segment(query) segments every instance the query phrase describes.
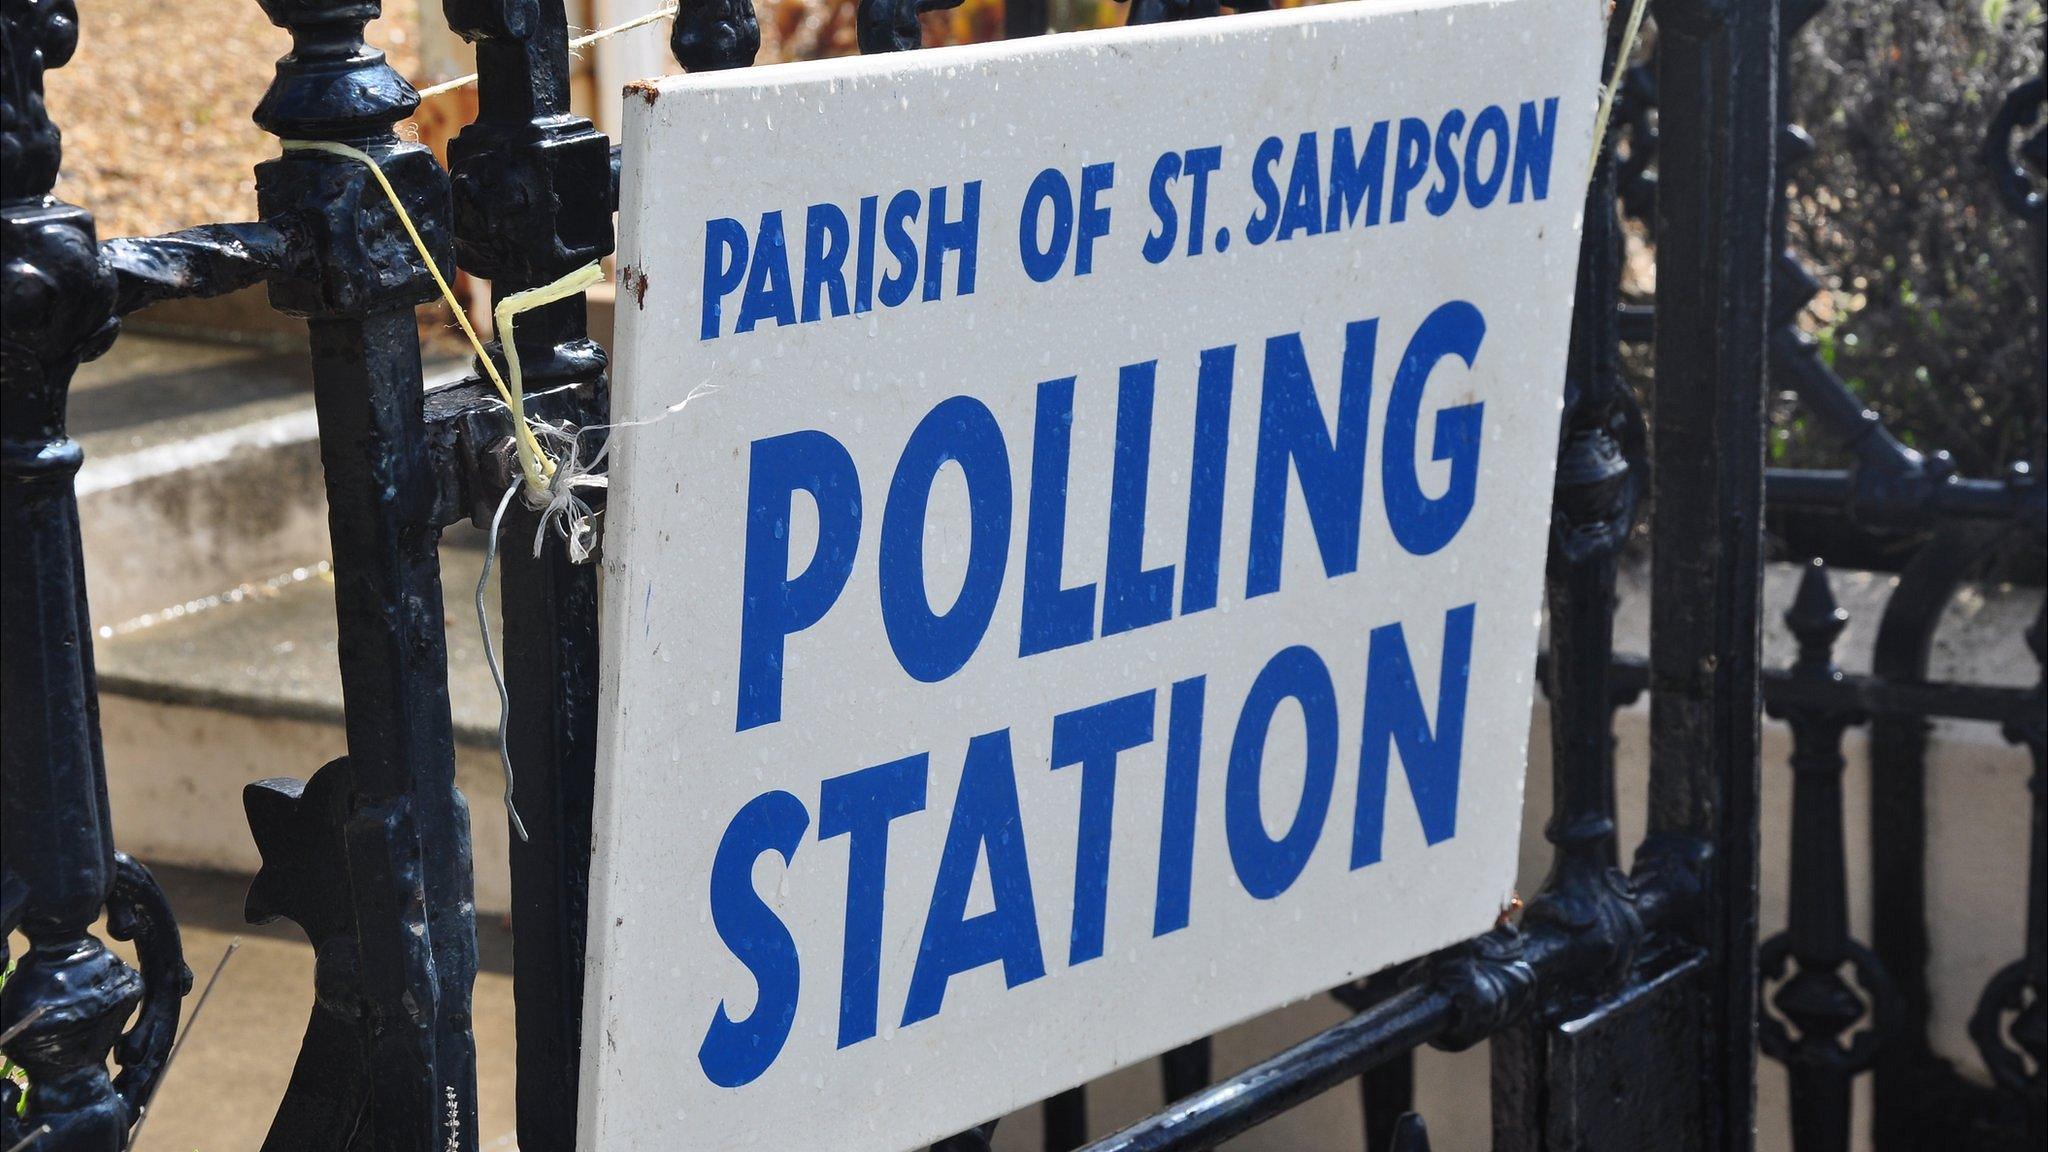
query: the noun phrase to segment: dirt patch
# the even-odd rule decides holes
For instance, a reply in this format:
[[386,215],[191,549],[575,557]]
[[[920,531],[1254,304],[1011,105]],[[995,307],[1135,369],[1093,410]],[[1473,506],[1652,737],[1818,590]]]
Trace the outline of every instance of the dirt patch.
[[[102,238],[159,233],[212,221],[249,220],[255,216],[253,165],[278,153],[276,140],[253,125],[250,116],[273,77],[276,60],[291,49],[288,33],[270,24],[251,0],[97,0],[80,8],[80,45],[71,63],[46,75],[47,104],[63,132],[64,165],[55,193],[94,212]],[[384,0],[384,17],[369,26],[367,37],[403,75],[416,73],[419,0]]]

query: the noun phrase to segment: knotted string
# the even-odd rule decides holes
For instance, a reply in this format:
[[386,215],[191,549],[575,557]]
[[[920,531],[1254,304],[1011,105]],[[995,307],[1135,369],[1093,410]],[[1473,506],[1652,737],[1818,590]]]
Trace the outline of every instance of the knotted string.
[[[550,530],[562,539],[571,563],[587,563],[594,553],[597,539],[594,510],[578,493],[578,489],[604,489],[609,479],[599,471],[619,429],[650,425],[674,415],[694,400],[717,389],[707,381],[700,382],[684,398],[650,418],[589,427],[588,431],[605,430],[606,437],[587,463],[581,457],[582,438],[577,428],[537,421],[535,426],[543,437],[563,447],[558,466],[549,484],[546,502],[540,506],[532,554],[540,558]],[[499,697],[498,749],[505,782],[505,805],[514,831],[524,843],[528,837],[514,802],[515,778],[509,750],[510,697],[508,688],[496,656],[489,628],[487,589],[498,551],[503,519],[521,485],[516,482],[507,487],[494,512],[488,534],[485,558],[475,593],[475,607],[487,666]]]

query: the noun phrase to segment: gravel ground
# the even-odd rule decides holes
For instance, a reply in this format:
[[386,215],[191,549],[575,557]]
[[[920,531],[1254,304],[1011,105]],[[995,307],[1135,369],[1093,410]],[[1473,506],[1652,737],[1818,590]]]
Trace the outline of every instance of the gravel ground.
[[[254,216],[253,164],[276,154],[276,140],[253,125],[249,116],[271,80],[276,59],[290,49],[289,35],[269,23],[253,0],[95,0],[82,6],[80,47],[69,65],[46,75],[47,106],[64,132],[64,168],[55,193],[94,212],[102,238],[163,232],[210,221],[247,220]],[[384,0],[384,17],[369,27],[369,42],[384,49],[396,68],[410,76],[416,69],[418,0]]]

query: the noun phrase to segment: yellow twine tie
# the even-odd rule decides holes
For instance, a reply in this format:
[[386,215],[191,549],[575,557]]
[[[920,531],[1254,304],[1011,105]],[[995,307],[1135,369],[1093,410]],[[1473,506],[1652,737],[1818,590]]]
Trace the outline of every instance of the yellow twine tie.
[[[493,313],[501,345],[506,349],[510,397],[523,397],[523,377],[514,337],[514,323],[516,315],[584,292],[606,278],[596,261],[581,267],[550,283],[508,295],[495,306]],[[513,411],[528,439],[532,440],[530,429],[526,429],[520,408],[515,405]],[[549,459],[547,471],[551,478],[555,472],[553,461]]]
[[513,337],[513,317],[519,313],[582,292],[605,278],[597,263],[589,263],[546,285],[512,294],[495,306],[494,313],[502,335],[501,344],[511,379],[510,387],[499,372],[459,300],[433,260],[415,224],[390,181],[372,157],[359,149],[333,141],[283,140],[284,151],[320,151],[353,160],[366,166],[386,195],[396,215],[475,352],[479,362],[513,416],[515,450],[528,488],[537,498],[547,498],[556,466],[534,437],[523,408],[522,374],[518,351]]

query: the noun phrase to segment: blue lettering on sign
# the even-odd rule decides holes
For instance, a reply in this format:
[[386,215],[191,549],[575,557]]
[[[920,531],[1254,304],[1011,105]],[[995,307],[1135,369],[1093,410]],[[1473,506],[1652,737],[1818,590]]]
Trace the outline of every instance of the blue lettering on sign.
[[850,230],[845,214],[833,204],[813,205],[807,215],[802,298],[802,320],[807,323],[820,319],[820,299],[829,295],[831,313],[834,317],[847,315],[850,309],[843,267],[850,248]]
[[[1141,254],[1148,263],[1159,264],[1173,254],[1181,227],[1181,210],[1174,188],[1183,177],[1188,181],[1187,236],[1184,252],[1191,257],[1201,255],[1205,250],[1209,177],[1223,166],[1221,146],[1210,146],[1181,152],[1165,152],[1155,163],[1146,194],[1155,220],[1141,247]],[[1216,237],[1216,248],[1220,251],[1228,247],[1227,229]]]
[[[1009,460],[1001,432],[992,413],[977,399],[958,395],[940,403],[921,421],[903,452],[890,487],[881,530],[879,587],[882,618],[893,651],[904,670],[919,681],[936,682],[948,678],[968,661],[985,633],[999,594],[1009,550],[1011,491]],[[956,461],[965,475],[969,495],[971,532],[966,577],[952,606],[943,613],[932,610],[925,585],[925,524],[931,487],[942,465]]]
[[721,1000],[697,1054],[701,1069],[713,1084],[734,1088],[756,1079],[774,1062],[790,1033],[796,1013],[800,980],[800,960],[797,945],[786,924],[752,887],[753,862],[764,853],[775,852],[790,866],[810,820],[800,800],[785,791],[772,791],[754,798],[736,814],[719,843],[710,876],[711,915],[714,927],[726,948],[752,972],[757,988],[753,1010],[742,1020],[734,1021]]
[[889,830],[893,820],[925,809],[929,757],[923,753],[823,781],[818,832],[821,841],[844,835],[848,837],[848,868],[841,975],[841,1001],[837,1045],[843,1048],[875,1035]]
[[1200,356],[1182,589],[1181,615],[1187,615],[1216,606],[1224,505],[1224,485],[1228,451],[1228,428],[1235,364],[1235,346],[1205,349]]
[[1549,97],[1542,103],[1540,114],[1534,102],[1525,102],[1519,107],[1510,196],[1510,203],[1521,203],[1527,195],[1539,200],[1547,198],[1552,151],[1554,143],[1558,97]]
[[[1039,384],[1026,501],[1017,654],[1031,656],[1165,623],[1174,617],[1177,578],[1181,617],[1216,606],[1223,539],[1223,498],[1237,347],[1224,346],[1199,353],[1182,563],[1146,566],[1153,410],[1158,360],[1120,368],[1103,579],[1067,584],[1065,566],[1075,376]],[[905,673],[926,684],[948,680],[981,650],[1009,570],[1014,482],[1009,452],[999,420],[979,399],[957,395],[937,404],[917,425],[899,454],[883,513],[876,563],[881,615],[890,650]],[[849,451],[827,432],[811,430],[757,441],[751,446],[740,631],[737,731],[781,720],[785,653],[790,638],[820,622],[846,589],[859,552],[863,487]],[[1290,487],[1298,489],[1325,580],[1356,572],[1365,522],[1365,466],[1379,321],[1349,322],[1343,333],[1334,418],[1326,414],[1302,333],[1285,333],[1266,339],[1243,585],[1247,599],[1276,593],[1282,587]],[[1475,399],[1434,411],[1430,461],[1449,465],[1441,495],[1425,492],[1419,445],[1426,385],[1445,358],[1475,367],[1487,325],[1475,305],[1454,299],[1434,309],[1411,336],[1394,371],[1380,440],[1381,497],[1387,530],[1405,551],[1422,556],[1442,550],[1459,534],[1477,502],[1485,404]],[[932,487],[948,464],[957,466],[967,488],[969,515],[966,573],[950,607],[935,608],[926,591],[926,523]],[[794,498],[800,490],[810,497],[818,516],[818,540],[802,570],[792,575],[789,536]]]
[[[952,395],[927,409],[891,456],[861,458],[824,429],[797,430],[748,444],[735,731],[802,719],[816,697],[784,692],[789,679],[843,674],[800,659],[845,596],[875,597],[883,647],[906,681],[945,692],[967,667],[1091,645],[1151,643],[1124,635],[1223,607],[1226,591],[1252,598],[1357,575],[1364,555],[1433,556],[1457,541],[1482,497],[1486,318],[1472,301],[1445,300],[1380,356],[1381,319],[1364,316],[1335,331],[1276,332],[1257,342],[1175,352],[1116,366],[1108,474],[1075,480],[1076,393],[1113,387],[1103,366],[1037,382],[1032,413],[998,413],[973,395]],[[1065,964],[1071,968],[1145,942],[1118,938],[1144,911],[1117,905],[1144,893],[1155,939],[1228,916],[1227,900],[1282,900],[1311,869],[1328,876],[1382,862],[1395,760],[1414,808],[1395,801],[1396,821],[1434,846],[1455,838],[1477,603],[1430,614],[1268,652],[1245,688],[1247,665],[1145,686],[1043,719],[1050,749],[1023,767],[1073,781],[1071,823],[1034,811],[1030,835],[1072,849],[1072,876],[1033,876],[1010,727],[953,746],[848,763],[822,780],[814,809],[780,788],[753,797],[723,827],[707,882],[711,925],[746,980],[708,1014],[697,1057],[710,1083],[737,1088],[772,1068],[805,1006],[831,996],[800,997],[804,959],[831,973],[830,943],[808,938],[755,885],[756,866],[772,852],[797,885],[802,841],[815,835],[804,869],[845,845],[836,1042],[843,1049],[875,1038],[886,1015],[912,1028],[959,1000],[998,995],[1047,975],[1046,943],[1062,930],[1039,910],[1067,910]],[[1548,97],[1276,132],[1234,157],[1215,144],[1161,153],[1119,201],[1114,160],[1047,168],[1004,201],[974,178],[718,217],[704,222],[699,338],[711,340],[967,296],[1008,256],[1008,212],[1017,211],[1017,269],[1038,284],[1095,274],[1113,256],[1140,270],[1227,249],[1234,236],[1260,247],[1548,199],[1559,101]],[[950,604],[935,604],[927,586],[927,538],[965,543],[964,577]],[[1354,737],[1357,775],[1345,863],[1321,851]],[[964,537],[929,524],[933,488],[953,470],[966,490]],[[1101,571],[1068,571],[1069,522],[1101,530]],[[1240,891],[1194,891],[1201,851],[1224,853]],[[921,931],[909,972],[885,971],[883,942]],[[816,512],[817,535],[806,556],[790,541],[800,492]],[[1226,474],[1233,458],[1249,480],[1242,522],[1226,517]],[[1184,426],[1155,436],[1161,397],[1191,396]],[[1215,187],[1237,181],[1250,215],[1209,211]],[[1157,861],[1148,892],[1119,870],[1138,852]],[[887,483],[878,529],[864,524],[863,491]],[[1029,429],[1028,475],[1018,474],[1005,431],[1020,442]],[[1220,762],[1204,765],[1204,733],[1230,736]],[[1112,228],[1119,203],[1148,217],[1142,228]],[[938,841],[935,862],[890,844]],[[1298,748],[1301,764],[1269,762],[1268,746]],[[984,248],[983,204],[1005,217]],[[988,635],[998,618],[1016,620],[1017,636]],[[1154,468],[1177,494],[1155,500]],[[1276,779],[1295,781],[1284,798],[1264,796]]]
[[1118,754],[1152,741],[1156,693],[1150,690],[1054,717],[1051,766],[1056,770],[1079,763],[1082,773],[1073,896],[1073,914],[1068,962],[1070,967],[1102,955],[1110,859],[1110,844]]
[[[1280,651],[1263,667],[1246,697],[1231,744],[1225,788],[1225,825],[1230,856],[1240,882],[1251,895],[1264,901],[1282,895],[1302,873],[1323,829],[1335,781],[1338,718],[1335,691],[1325,663],[1311,648],[1298,645]],[[1281,700],[1294,699],[1302,713],[1306,731],[1306,767],[1302,794],[1286,831],[1276,838],[1268,834],[1261,811],[1261,780],[1267,736]]]
[[1431,312],[1411,340],[1396,375],[1389,398],[1382,463],[1382,480],[1390,528],[1404,549],[1419,556],[1442,550],[1461,529],[1475,502],[1484,405],[1479,401],[1443,409],[1436,414],[1432,459],[1451,463],[1449,489],[1439,498],[1424,495],[1416,468],[1416,445],[1422,392],[1436,363],[1453,356],[1472,367],[1485,333],[1484,319],[1476,308],[1464,301],[1452,301]]
[[1364,734],[1362,739],[1351,865],[1355,869],[1380,861],[1390,746],[1398,749],[1427,844],[1435,844],[1454,836],[1466,697],[1475,606],[1469,603],[1446,613],[1434,728],[1428,721],[1401,624],[1374,628],[1369,643]]
[[[1221,345],[1198,354],[1182,564],[1144,565],[1158,360],[1120,369],[1103,579],[1068,586],[1064,569],[1076,376],[1039,383],[1028,481],[1018,655],[1034,655],[1169,621],[1178,577],[1180,616],[1215,607],[1224,528],[1222,509],[1237,347]],[[873,562],[887,644],[908,678],[944,683],[981,652],[1007,574],[1015,482],[1000,423],[981,400],[957,395],[935,405],[909,434],[894,469]],[[861,476],[847,448],[824,431],[808,430],[755,441],[750,450],[738,675],[738,731],[784,719],[785,648],[828,616],[851,582],[862,534]],[[1164,767],[1160,795],[1151,935],[1166,936],[1191,924],[1208,679],[1199,675],[1170,684],[1161,719],[1156,688],[1052,717],[1050,768],[1079,767],[1066,965],[1083,965],[1119,943],[1108,938],[1120,757],[1151,744],[1162,722]],[[1301,332],[1265,340],[1246,557],[1247,597],[1280,590],[1290,475],[1297,483],[1326,581],[1356,572],[1363,524],[1369,414],[1380,322],[1365,318],[1343,328],[1333,416],[1326,414]],[[1259,901],[1282,898],[1309,866],[1327,826],[1339,765],[1338,686],[1317,651],[1297,644],[1271,656],[1238,704],[1219,799],[1225,848],[1243,891]],[[966,749],[900,1018],[907,1027],[940,1013],[953,976],[998,963],[1010,988],[1046,973],[1008,729],[976,737]],[[1418,680],[1406,623],[1373,628],[1366,641],[1364,703],[1349,868],[1381,861],[1390,770],[1398,755],[1425,844],[1454,837],[1476,604],[1445,612],[1433,703]],[[755,1009],[740,1021],[718,1006],[699,1050],[706,1077],[728,1087],[749,1082],[771,1065],[792,1025],[801,968],[798,941],[752,886],[753,861],[770,850],[792,863],[810,816],[794,796],[773,790],[741,809],[721,837],[710,881],[714,928],[756,983]],[[1418,556],[1443,549],[1463,530],[1478,497],[1484,404],[1473,398],[1435,411],[1431,460],[1449,467],[1441,495],[1425,494],[1419,453],[1426,383],[1447,357],[1475,368],[1487,325],[1477,306],[1455,299],[1433,309],[1410,336],[1393,372],[1379,448],[1382,512],[1393,540]],[[816,837],[847,842],[838,1028],[841,1048],[874,1038],[889,993],[881,978],[891,838],[901,825],[925,819],[932,755],[920,752],[823,781]],[[926,520],[931,488],[946,464],[959,465],[969,504],[966,575],[950,608],[935,610],[925,591]],[[1305,739],[1301,790],[1280,829],[1268,828],[1260,803],[1269,733],[1283,709],[1298,711]],[[793,573],[789,527],[799,491],[817,508],[817,543]],[[968,893],[984,861],[993,899],[989,911],[967,915]]]
[[[698,334],[703,341],[855,315],[973,295],[982,265],[982,179],[869,194],[838,204],[823,202],[760,211],[751,228],[734,215],[706,219],[703,235]],[[1511,105],[1493,104],[1273,135],[1259,140],[1242,170],[1254,207],[1242,223],[1243,237],[1255,247],[1407,221],[1417,192],[1427,218],[1493,207],[1505,186],[1508,205],[1547,200],[1557,133],[1557,96]],[[1117,162],[1108,160],[1072,168],[1044,167],[1016,194],[1016,267],[1035,283],[1093,274],[1098,246],[1112,237]],[[1164,152],[1152,160],[1140,197],[1151,219],[1135,236],[1137,253],[1148,265],[1228,250],[1232,228],[1209,229],[1213,177],[1230,169],[1222,144]],[[800,266],[792,263],[791,240],[801,211]]]
[[[1006,988],[1045,976],[1038,911],[1008,729],[969,740],[903,1004],[902,1027],[939,1014],[953,976],[1000,964]],[[1260,901],[1281,898],[1306,870],[1328,823],[1340,754],[1336,685],[1318,652],[1296,644],[1270,657],[1239,706],[1225,771],[1222,818],[1231,865],[1246,893]],[[1425,699],[1403,625],[1375,627],[1369,637],[1350,869],[1364,868],[1381,860],[1388,777],[1394,755],[1401,760],[1424,841],[1432,846],[1454,837],[1476,605],[1465,604],[1445,613],[1434,704]],[[755,1009],[739,1021],[719,1002],[700,1047],[699,1062],[710,1081],[730,1088],[750,1082],[771,1066],[794,1025],[801,971],[800,949],[788,926],[753,887],[753,862],[768,851],[792,865],[810,819],[797,798],[777,789],[750,800],[726,826],[709,877],[713,925],[723,943],[755,980]],[[816,838],[848,841],[837,1036],[841,1048],[875,1037],[881,999],[881,948],[884,932],[892,828],[926,817],[930,754],[921,753],[824,780]],[[1080,766],[1067,966],[1099,959],[1114,942],[1107,938],[1120,756],[1154,742],[1157,692],[1150,689],[1052,717],[1051,769]],[[1152,934],[1163,937],[1190,925],[1207,678],[1194,676],[1170,686]],[[1284,704],[1299,711],[1306,739],[1302,790],[1277,836],[1266,824],[1260,805],[1267,739]],[[966,911],[976,871],[986,865],[990,908],[971,917]]]
[[[1045,975],[1008,730],[978,736],[970,742],[902,1019],[905,1027],[938,1013],[951,977],[992,963],[1001,963],[1006,984],[1010,989]],[[989,911],[971,917],[964,914],[977,863],[985,856],[994,904]]]
[[1093,583],[1063,587],[1069,464],[1075,378],[1068,377],[1039,384],[1027,520],[1027,534],[1019,656],[1027,656],[1088,641],[1093,635],[1096,589]]
[[1353,130],[1347,126],[1336,129],[1332,137],[1332,153],[1325,231],[1334,231],[1347,226],[1359,218],[1362,202],[1364,227],[1380,224],[1387,148],[1388,124],[1383,120],[1372,125],[1362,152],[1353,147]]
[[[824,432],[811,430],[760,440],[751,445],[741,613],[737,731],[780,720],[785,638],[818,623],[842,591],[853,568],[862,517],[860,485],[852,458],[842,444]],[[793,578],[788,572],[790,521],[795,492],[804,491],[813,499],[818,517],[818,540],[804,571]]]
[[1110,636],[1167,620],[1172,612],[1175,568],[1170,564],[1147,569],[1142,566],[1150,458],[1150,446],[1156,361],[1149,361],[1120,369],[1114,467],[1112,474],[1106,574],[1103,582],[1102,635]]
[[1206,680],[1199,676],[1173,684],[1169,705],[1169,721],[1153,934],[1160,937],[1185,927],[1189,924],[1199,781],[1201,743]]
[[1365,449],[1377,320],[1365,320],[1347,326],[1335,434],[1326,426],[1298,333],[1268,339],[1250,531],[1251,545],[1245,596],[1255,597],[1279,590],[1290,460],[1305,504],[1328,577],[1356,571],[1363,491]]

